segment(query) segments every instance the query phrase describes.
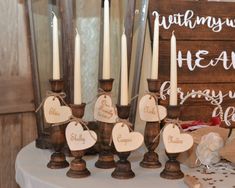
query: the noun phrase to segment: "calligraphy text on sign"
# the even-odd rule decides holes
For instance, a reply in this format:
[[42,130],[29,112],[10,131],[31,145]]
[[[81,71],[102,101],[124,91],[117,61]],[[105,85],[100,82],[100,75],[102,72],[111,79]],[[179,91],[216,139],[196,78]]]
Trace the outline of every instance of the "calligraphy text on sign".
[[193,29],[200,25],[207,25],[208,28],[212,29],[213,32],[221,32],[223,28],[223,26],[232,27],[230,28],[235,28],[235,21],[234,19],[224,18],[218,18],[211,16],[204,17],[198,16],[196,16],[193,10],[187,10],[184,14],[178,13],[167,16],[169,17],[161,16],[160,15],[161,18],[159,22],[159,25],[163,27],[164,29],[168,29],[173,25],[177,25],[183,27],[181,26],[187,27],[191,29]]

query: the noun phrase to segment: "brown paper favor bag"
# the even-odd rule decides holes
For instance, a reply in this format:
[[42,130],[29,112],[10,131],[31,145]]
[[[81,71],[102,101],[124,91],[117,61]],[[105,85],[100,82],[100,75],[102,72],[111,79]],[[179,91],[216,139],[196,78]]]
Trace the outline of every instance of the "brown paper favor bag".
[[202,137],[203,136],[209,134],[211,132],[218,133],[223,139],[225,143],[228,137],[229,130],[224,128],[218,127],[205,127],[207,128],[202,128],[197,130],[190,133],[193,137],[195,143],[199,144]]
[[229,130],[224,128],[218,127],[205,127],[207,128],[202,128],[197,130],[190,133],[188,134],[191,134],[194,140],[194,144],[192,148],[185,152],[179,154],[178,161],[181,163],[186,165],[191,168],[197,167],[199,164],[200,163],[196,163],[197,158],[196,153],[196,149],[201,140],[202,136],[209,134],[210,132],[214,132],[219,134],[223,139],[225,142],[227,139]]
[[235,163],[235,138],[230,142],[228,143],[221,149],[219,153],[221,156],[223,158],[233,163]]

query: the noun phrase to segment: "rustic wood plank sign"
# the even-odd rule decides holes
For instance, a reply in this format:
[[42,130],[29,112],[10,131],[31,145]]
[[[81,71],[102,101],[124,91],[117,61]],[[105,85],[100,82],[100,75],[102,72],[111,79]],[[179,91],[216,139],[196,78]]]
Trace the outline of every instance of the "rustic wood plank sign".
[[[178,68],[178,84],[179,100],[181,100],[189,93],[195,91],[200,91],[214,97],[220,104],[223,109],[223,125],[235,127],[235,75],[235,17],[233,13],[235,9],[235,2],[192,1],[176,0],[174,1],[164,0],[150,0],[149,7],[150,33],[152,38],[154,23],[154,19],[153,12],[157,11],[159,15],[160,35],[160,61],[159,76],[162,81],[161,92],[161,96],[163,103],[168,104],[169,92],[170,58],[170,36],[174,29],[177,40]],[[201,96],[192,96],[183,106],[181,119],[186,120],[200,120],[209,121],[212,115],[219,115],[219,110],[208,100]]]

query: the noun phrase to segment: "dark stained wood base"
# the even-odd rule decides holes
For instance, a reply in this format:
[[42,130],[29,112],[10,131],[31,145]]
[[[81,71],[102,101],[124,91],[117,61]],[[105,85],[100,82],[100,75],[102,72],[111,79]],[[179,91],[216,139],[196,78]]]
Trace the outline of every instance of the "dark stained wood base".
[[131,167],[131,163],[128,161],[123,161],[119,160],[117,163],[117,166],[114,171],[111,175],[113,178],[120,179],[128,179],[133,178],[135,177],[135,173],[132,171]]
[[86,167],[86,162],[82,159],[75,159],[71,161],[70,168],[68,172],[65,174],[69,177],[72,178],[84,178],[90,176],[90,173]]
[[114,156],[113,156],[112,152],[104,153],[106,152],[102,152],[99,154],[99,158],[98,160],[95,164],[95,165],[97,168],[106,169],[115,168],[116,166],[116,164],[114,160]]
[[35,144],[37,148],[44,149],[51,149],[52,147],[50,139],[50,136],[48,135],[39,135],[41,136],[36,139],[36,143]]
[[[160,173],[160,175],[162,178],[171,179],[180,179],[184,177],[184,175],[180,168],[180,164],[177,160],[179,153],[167,153],[166,151],[166,154],[169,159],[166,163],[165,166],[164,170]],[[178,119],[176,118],[180,117],[180,106],[168,106],[167,113],[168,111],[168,118],[173,119]]]
[[65,168],[69,166],[69,164],[66,160],[66,158],[64,154],[60,152],[56,152],[52,154],[51,157],[51,158],[49,162],[47,165],[48,168],[54,169],[58,169]]
[[162,166],[160,162],[159,161],[158,154],[153,151],[148,151],[150,152],[146,152],[143,159],[140,163],[140,166],[144,168],[160,168]]
[[72,155],[71,150],[70,150],[68,145],[66,140],[65,146],[62,148],[62,152],[66,155],[64,156],[71,157],[72,157]]
[[120,160],[117,162],[116,167],[114,171],[111,175],[113,178],[120,179],[128,179],[133,178],[135,177],[135,173],[133,172],[131,168],[131,164],[127,159],[130,154],[130,152],[120,152],[119,151],[118,156]]
[[166,162],[164,170],[160,173],[160,175],[162,178],[169,179],[182,179],[184,177],[184,173],[182,172],[180,168],[180,163],[176,160],[176,156],[177,158],[178,154],[168,154],[169,160]]

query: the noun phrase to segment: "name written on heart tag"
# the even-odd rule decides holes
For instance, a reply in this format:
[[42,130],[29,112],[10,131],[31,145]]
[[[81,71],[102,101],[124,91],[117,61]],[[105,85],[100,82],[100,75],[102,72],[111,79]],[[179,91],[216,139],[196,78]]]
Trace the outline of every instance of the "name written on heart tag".
[[53,96],[48,96],[45,101],[43,106],[44,114],[44,115],[46,122],[52,124],[64,122],[70,119],[72,115],[72,111],[70,107],[66,106],[62,106],[58,98]]
[[113,106],[111,97],[107,95],[101,95],[97,100],[95,104],[94,113],[94,118],[98,121],[109,123],[115,123],[117,119],[117,112],[116,107]]
[[168,154],[169,153],[180,153],[186,151],[192,147],[193,145],[193,137],[190,135],[186,133],[180,133],[180,130],[177,125],[172,124],[168,124],[164,127],[163,134],[163,140],[165,148]]
[[97,135],[94,131],[90,130],[84,130],[81,124],[77,122],[70,122],[67,127],[66,130],[66,139],[69,147],[71,151],[76,151],[83,150],[87,149],[91,147],[96,143],[97,139]]
[[120,123],[116,123],[114,127],[112,132],[112,136],[114,144],[115,147],[118,152],[126,152],[135,150],[139,148],[143,143],[144,139],[142,134],[138,132],[130,132],[129,128],[128,127],[125,123],[119,122]]
[[152,96],[148,94],[145,94],[141,99],[139,103],[139,112],[141,120],[150,122],[154,122],[162,120],[167,116],[167,109],[163,106],[159,105],[156,103],[156,99]]

